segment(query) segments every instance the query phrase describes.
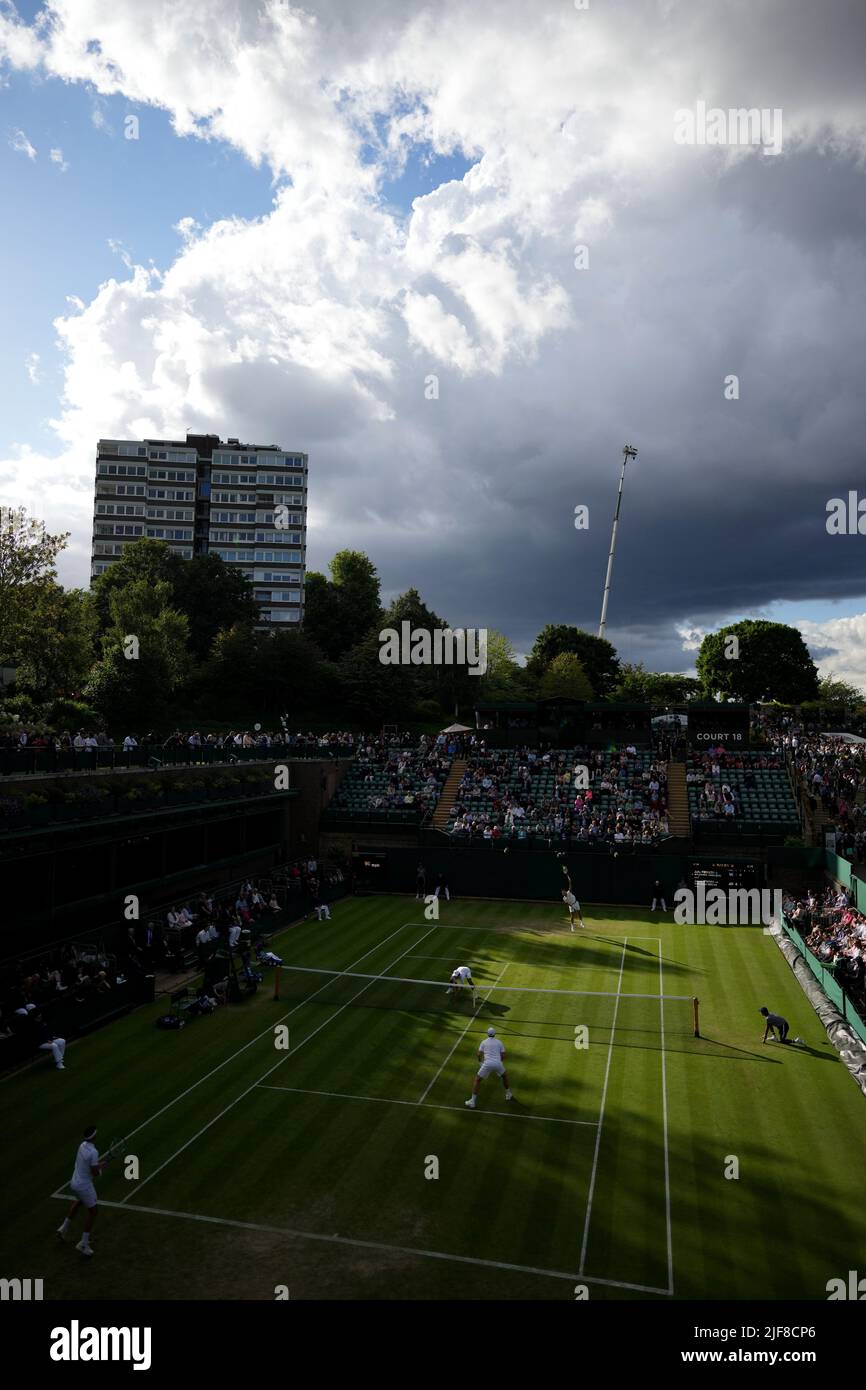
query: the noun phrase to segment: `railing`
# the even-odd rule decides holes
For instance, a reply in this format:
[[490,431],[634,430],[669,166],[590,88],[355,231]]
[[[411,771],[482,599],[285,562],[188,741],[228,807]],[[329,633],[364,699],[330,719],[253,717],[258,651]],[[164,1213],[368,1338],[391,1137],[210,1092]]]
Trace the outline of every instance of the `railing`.
[[131,788],[125,782],[109,789],[103,783],[97,787],[87,783],[82,789],[70,794],[64,789],[68,784],[50,786],[48,796],[12,789],[5,795],[0,795],[0,835],[16,831],[52,827],[60,823],[85,822],[116,816],[127,817],[160,812],[175,807],[187,807],[206,802],[211,804],[298,794],[295,788],[277,791],[270,780],[242,783],[215,785],[219,779],[196,786],[188,785],[167,790],[155,779]]
[[187,745],[144,744],[127,751],[111,746],[92,749],[64,749],[28,747],[13,749],[0,749],[0,777],[102,773],[140,768],[204,766],[283,759],[321,760],[354,759],[355,749],[341,749],[335,746],[323,748],[315,744],[285,743],[264,747],[244,748],[209,745],[194,747]]

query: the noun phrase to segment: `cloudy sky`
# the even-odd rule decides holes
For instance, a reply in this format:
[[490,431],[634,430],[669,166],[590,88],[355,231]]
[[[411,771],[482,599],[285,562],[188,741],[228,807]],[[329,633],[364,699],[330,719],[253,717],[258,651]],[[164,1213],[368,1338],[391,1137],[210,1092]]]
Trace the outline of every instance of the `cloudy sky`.
[[[596,628],[622,445],[640,450],[629,470],[607,633],[624,657],[663,671],[690,669],[701,632],[741,616],[767,616],[800,625],[822,670],[866,684],[866,534],[828,535],[827,500],[866,488],[866,328],[866,7],[858,0],[420,0],[0,0],[0,267],[6,311],[0,345],[0,499],[25,505],[73,537],[60,572],[65,583],[87,583],[96,439],[209,431],[310,453],[310,568],[347,545],[368,551],[390,596],[413,584],[451,624],[498,627],[524,652],[545,620]],[[742,107],[766,113],[762,124],[730,115]],[[589,507],[589,528],[574,529],[576,506]]]

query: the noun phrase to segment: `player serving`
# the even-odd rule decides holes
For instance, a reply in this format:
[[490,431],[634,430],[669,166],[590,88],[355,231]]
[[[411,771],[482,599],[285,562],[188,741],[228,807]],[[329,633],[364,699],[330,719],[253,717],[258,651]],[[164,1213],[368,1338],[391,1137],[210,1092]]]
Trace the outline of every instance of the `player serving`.
[[477,1005],[478,1001],[477,991],[472,976],[470,967],[464,965],[456,968],[451,974],[450,983],[446,991],[449,996],[459,997],[466,991],[470,991],[473,1006]]
[[568,909],[571,931],[574,931],[575,916],[577,918],[581,927],[585,927],[580,904],[573,892],[570,878],[567,874],[566,880],[567,885],[566,889],[562,891],[562,898]]
[[477,1098],[482,1080],[491,1073],[501,1076],[505,1092],[505,1101],[511,1101],[513,1096],[504,1062],[506,1051],[502,1042],[498,1039],[494,1027],[489,1027],[478,1051],[478,1057],[481,1064],[474,1080],[472,1094],[465,1104],[468,1108],[476,1108]]

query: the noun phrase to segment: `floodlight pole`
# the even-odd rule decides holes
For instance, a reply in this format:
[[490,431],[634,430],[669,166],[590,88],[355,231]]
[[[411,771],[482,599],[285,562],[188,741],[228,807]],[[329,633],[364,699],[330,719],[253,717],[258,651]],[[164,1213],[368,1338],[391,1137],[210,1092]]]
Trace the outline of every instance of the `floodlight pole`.
[[611,543],[606,574],[598,636],[604,639],[613,565],[624,485],[624,480],[626,465],[628,460],[637,456],[638,450],[627,444],[623,448],[623,459],[612,531]]

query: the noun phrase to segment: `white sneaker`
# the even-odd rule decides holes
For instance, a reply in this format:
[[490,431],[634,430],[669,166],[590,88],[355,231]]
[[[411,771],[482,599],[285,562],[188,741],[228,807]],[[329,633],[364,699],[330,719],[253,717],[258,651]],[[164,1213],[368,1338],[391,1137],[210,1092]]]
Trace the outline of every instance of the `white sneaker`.
[[57,1064],[57,1069],[60,1070],[64,1070],[66,1065],[62,1062],[61,1062]]
[[65,1242],[66,1238],[66,1231],[62,1228],[57,1228],[56,1233],[57,1238],[62,1242]]
[[507,1090],[505,1096],[506,1101],[511,1101],[513,1098],[513,1093],[509,1090]]
[[93,1255],[94,1251],[90,1245],[84,1245],[81,1241],[75,1247],[78,1252],[85,1256],[90,1257]]
[[466,1107],[471,1108],[476,1108],[476,1099],[474,1096],[465,1102]]

